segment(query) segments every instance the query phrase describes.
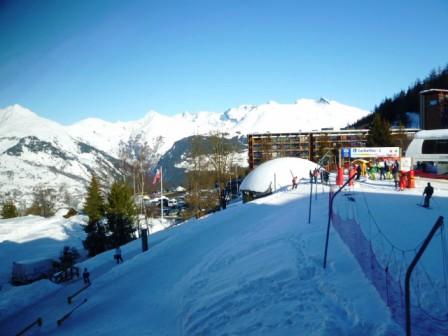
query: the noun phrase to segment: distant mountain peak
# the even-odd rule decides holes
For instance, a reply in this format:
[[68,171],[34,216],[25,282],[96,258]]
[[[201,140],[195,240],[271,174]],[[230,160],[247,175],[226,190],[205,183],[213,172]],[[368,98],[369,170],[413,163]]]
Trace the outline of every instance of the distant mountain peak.
[[325,104],[330,104],[330,101],[322,97],[316,102],[320,103]]

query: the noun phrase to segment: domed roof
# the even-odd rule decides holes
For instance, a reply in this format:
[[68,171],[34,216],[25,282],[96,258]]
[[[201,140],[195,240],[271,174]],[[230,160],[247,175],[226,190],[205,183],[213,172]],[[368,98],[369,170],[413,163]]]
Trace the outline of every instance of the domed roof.
[[299,181],[300,179],[305,178],[309,179],[309,172],[319,166],[315,163],[305,159],[290,157],[283,157],[264,162],[248,174],[241,184],[240,190],[244,190],[258,192],[266,192],[271,185],[272,190],[279,189],[292,184],[292,177],[297,176]]

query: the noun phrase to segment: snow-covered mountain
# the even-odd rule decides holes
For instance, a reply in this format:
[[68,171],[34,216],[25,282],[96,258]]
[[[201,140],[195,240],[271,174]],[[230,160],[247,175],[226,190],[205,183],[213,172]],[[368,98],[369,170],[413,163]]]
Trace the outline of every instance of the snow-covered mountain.
[[342,128],[369,114],[370,112],[321,98],[320,100],[301,99],[292,104],[281,104],[272,101],[261,105],[243,105],[239,107],[230,109],[222,113],[212,112],[184,113],[171,116],[163,115],[151,110],[144,118],[133,122],[119,122],[113,123],[95,119],[87,119],[67,127],[68,133],[77,138],[113,155],[118,155],[118,145],[121,140],[126,141],[131,136],[141,135],[143,139],[151,143],[159,136],[163,136],[163,145],[160,149],[160,155],[169,150],[176,141],[195,134],[207,134],[214,131],[227,132],[229,136],[244,135],[259,132],[287,132],[308,131],[327,127]]
[[37,188],[52,189],[61,194],[70,195],[74,206],[82,197],[93,171],[106,179],[119,175],[118,166],[118,160],[104,152],[74,138],[66,132],[66,128],[57,123],[40,117],[31,111],[18,105],[14,105],[0,111],[0,198],[10,198],[24,207],[30,205],[32,192]]
[[[340,128],[354,122],[370,112],[324,99],[315,100],[301,99],[292,104],[280,104],[275,102],[259,105],[244,105],[237,108],[232,108],[222,113],[212,112],[183,113],[168,117],[152,110],[140,120],[125,122],[110,122],[93,118],[86,119],[69,126],[63,126],[53,121],[42,118],[33,112],[19,105],[14,105],[0,110],[0,200],[10,198],[21,202],[25,201],[29,204],[34,187],[44,186],[80,199],[85,192],[85,185],[94,171],[110,178],[118,175],[118,155],[120,142],[127,142],[131,137],[147,143],[153,148],[158,139],[163,138],[158,154],[160,158],[171,149],[176,142],[193,135],[204,135],[214,132],[226,132],[232,137],[259,132],[289,132],[306,131],[328,127]],[[171,165],[183,166],[177,158]]]

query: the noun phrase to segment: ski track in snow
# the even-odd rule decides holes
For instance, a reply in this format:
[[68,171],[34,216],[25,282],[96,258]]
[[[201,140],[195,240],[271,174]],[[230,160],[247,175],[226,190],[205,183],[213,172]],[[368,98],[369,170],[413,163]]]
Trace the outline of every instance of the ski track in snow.
[[[58,329],[53,322],[70,308],[66,303],[66,295],[80,286],[80,280],[64,286],[63,290],[53,292],[38,303],[33,302],[9,320],[0,322],[0,329],[10,331],[14,334],[40,313],[44,318],[44,325],[41,329],[41,334],[62,335],[315,335],[363,335],[374,336],[403,334],[403,330],[391,320],[388,309],[362,272],[355,259],[336,233],[331,230],[327,269],[322,269],[322,258],[328,207],[328,188],[320,186],[317,201],[313,196],[311,224],[308,224],[309,184],[301,183],[298,189],[293,191],[284,189],[270,196],[242,205],[232,205],[227,210],[151,235],[149,240],[150,250],[140,254],[141,243],[137,240],[122,247],[125,263],[116,266],[112,258],[113,250],[83,262],[80,266],[90,268],[93,285],[76,299],[76,303],[87,297],[87,302]],[[405,219],[391,226],[380,216],[389,216],[394,211],[407,207],[411,217],[426,215],[421,208],[416,207],[413,198],[421,193],[418,189],[401,193],[393,192],[390,180],[362,187],[373,210],[378,210],[379,222],[389,228],[396,239],[403,236],[396,228],[409,223]],[[448,188],[437,187],[437,196],[441,210],[448,194]],[[348,210],[355,204],[349,203],[339,207]],[[342,194],[337,204],[345,201]],[[398,204],[395,198],[404,195]],[[405,200],[412,200],[412,207]]]

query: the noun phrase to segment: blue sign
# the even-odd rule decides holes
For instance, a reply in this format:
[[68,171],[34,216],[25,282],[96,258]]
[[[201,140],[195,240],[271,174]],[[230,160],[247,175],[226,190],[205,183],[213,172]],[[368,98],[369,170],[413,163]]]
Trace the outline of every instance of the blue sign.
[[351,148],[342,148],[342,157],[345,158],[350,158],[351,156]]

